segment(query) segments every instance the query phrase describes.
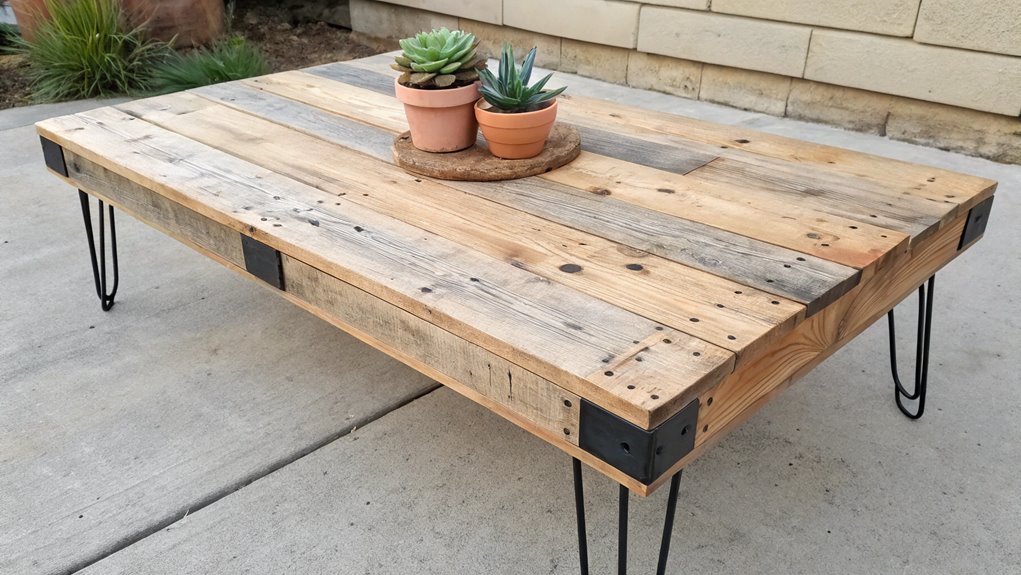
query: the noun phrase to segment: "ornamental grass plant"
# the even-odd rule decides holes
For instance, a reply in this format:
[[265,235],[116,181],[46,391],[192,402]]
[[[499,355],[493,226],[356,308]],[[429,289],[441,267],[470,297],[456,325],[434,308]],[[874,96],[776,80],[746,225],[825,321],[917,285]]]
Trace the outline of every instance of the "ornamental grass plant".
[[208,48],[200,48],[185,54],[174,52],[152,70],[151,87],[156,93],[168,93],[205,85],[241,79],[265,74],[269,72],[269,66],[261,51],[240,36],[232,36]]
[[55,101],[147,92],[150,87],[150,77],[153,66],[168,56],[170,49],[168,44],[148,39],[142,27],[129,28],[119,0],[46,0],[50,17],[39,25],[32,41],[19,37],[14,40],[15,50],[25,55],[28,65],[26,73],[32,86],[33,99],[40,101]]

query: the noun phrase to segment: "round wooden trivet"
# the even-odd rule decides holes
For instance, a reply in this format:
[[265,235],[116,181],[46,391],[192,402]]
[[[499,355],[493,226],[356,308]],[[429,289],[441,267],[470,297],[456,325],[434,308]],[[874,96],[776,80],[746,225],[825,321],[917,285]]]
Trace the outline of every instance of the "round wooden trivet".
[[445,153],[433,153],[421,151],[413,146],[409,132],[405,132],[394,138],[393,153],[397,165],[412,173],[448,180],[491,181],[516,179],[547,172],[564,165],[576,158],[580,152],[580,135],[576,129],[557,123],[553,128],[542,153],[532,158],[517,160],[500,159],[490,154],[484,140],[481,136],[474,147],[457,152]]

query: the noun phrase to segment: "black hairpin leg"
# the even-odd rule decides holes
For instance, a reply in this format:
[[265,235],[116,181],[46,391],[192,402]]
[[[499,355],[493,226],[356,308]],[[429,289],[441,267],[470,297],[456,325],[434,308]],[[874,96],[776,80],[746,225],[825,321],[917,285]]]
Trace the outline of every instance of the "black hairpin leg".
[[102,311],[108,311],[112,308],[119,281],[115,223],[113,206],[107,206],[109,217],[110,239],[110,247],[113,277],[113,284],[111,289],[107,292],[107,269],[106,265],[105,218],[104,204],[103,200],[98,200],[99,255],[97,260],[97,250],[94,237],[91,213],[88,195],[83,191],[79,190],[81,206],[87,237],[96,290],[101,303]]
[[[575,496],[578,530],[580,570],[582,575],[589,575],[587,544],[587,534],[585,524],[584,496],[582,484],[582,474],[581,463],[576,457],[573,461],[575,492]],[[671,479],[668,497],[666,515],[662,537],[657,568],[657,575],[664,575],[666,571],[666,566],[673,529],[674,520],[681,476],[680,470]],[[627,535],[629,519],[629,489],[621,484],[619,491],[618,555],[618,575],[626,575],[627,569]]]
[[[914,392],[908,392],[903,385],[899,376],[896,353],[896,342],[894,312],[892,308],[888,313],[888,322],[890,337],[890,348],[891,368],[895,386],[895,397],[897,406],[904,415],[911,419],[917,419],[923,416],[925,405],[928,371],[931,325],[935,276],[928,278],[927,289],[925,284],[919,286],[919,304],[914,385]],[[913,413],[904,404],[905,400],[917,402]]]

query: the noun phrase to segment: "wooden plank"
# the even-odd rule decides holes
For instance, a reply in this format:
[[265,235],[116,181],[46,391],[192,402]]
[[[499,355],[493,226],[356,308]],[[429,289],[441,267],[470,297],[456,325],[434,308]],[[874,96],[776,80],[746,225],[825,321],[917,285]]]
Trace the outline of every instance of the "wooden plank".
[[859,269],[876,265],[891,254],[907,249],[908,235],[903,233],[805,208],[797,203],[771,201],[768,197],[752,202],[746,195],[729,187],[703,183],[696,185],[688,178],[599,156],[584,153],[569,165],[540,176],[546,179],[675,216],[692,220]]
[[583,151],[675,174],[686,174],[714,160],[717,156],[700,150],[677,148],[667,148],[656,143],[615,132],[604,130],[596,127],[568,124],[580,132]]
[[775,346],[773,351],[743,365],[721,383],[701,394],[696,449],[650,486],[650,491],[663,484],[674,473],[695,459],[709,447],[739,425],[777,394],[853,339],[903,299],[916,291],[919,285],[960,254],[958,246],[967,216],[966,213],[928,239],[917,244],[912,251],[892,260],[885,269],[844,296],[824,311],[801,323]]
[[[223,108],[185,93],[150,101],[131,102],[117,107],[135,116],[303,182],[450,239],[494,257],[737,353],[741,357],[751,356],[789,330],[803,313],[803,306],[649,254],[636,252],[597,236],[580,232],[455,190],[431,180],[419,178],[325,140],[311,139],[300,133],[238,111]],[[258,99],[245,96],[250,109],[259,110]],[[369,181],[364,178],[366,172],[380,176]],[[239,125],[245,126],[243,135],[236,132]],[[268,111],[279,111],[278,106],[269,106]],[[563,271],[574,264],[578,270]],[[257,92],[260,98],[275,98]]]
[[[701,153],[722,157],[692,172],[711,182],[727,184],[751,191],[779,193],[778,200],[795,193],[794,201],[806,200],[813,209],[912,235],[914,242],[922,239],[993,193],[997,184],[993,181],[950,171],[773,135],[737,126],[727,126],[603,100],[568,94],[561,98],[560,118],[577,126],[605,130],[611,125],[622,133],[678,149],[680,153]],[[387,75],[337,62],[309,72],[389,96],[392,84]],[[775,185],[759,191],[763,177]],[[720,177],[718,170],[729,172],[729,177]],[[737,178],[750,170],[757,173]]]
[[[600,194],[610,193],[618,199],[716,227],[726,227],[744,235],[756,235],[758,239],[860,269],[876,263],[892,251],[905,248],[906,234],[804,208],[788,199],[773,201],[760,197],[752,208],[746,191],[708,184],[694,186],[689,179],[603,156],[583,154],[579,159],[542,177]],[[351,148],[386,161],[390,160],[390,133],[377,129],[367,129],[365,124],[244,84],[216,85],[192,91],[226,105]]]
[[[754,288],[805,304],[810,315],[844,293],[858,281],[857,271],[848,267],[696,222],[676,218],[568,186],[528,178],[495,185],[466,182],[448,182],[450,186],[510,207],[717,275]],[[348,117],[356,116],[381,128],[394,131],[395,99],[381,97],[365,90],[324,79],[307,80],[308,74],[293,73],[269,76],[249,85]]]
[[774,135],[739,126],[727,126],[578,95],[570,95],[561,102],[560,112],[566,120],[577,121],[584,117],[604,128],[614,126],[624,130],[669,136],[689,146],[697,142],[719,149],[718,155],[735,161],[760,163],[770,159],[779,161],[773,165],[788,165],[793,173],[824,171],[840,177],[851,187],[876,190],[894,199],[924,198],[947,206],[947,211],[954,216],[970,208],[993,193],[996,183],[990,180],[937,168]]
[[[675,397],[691,387],[718,381],[733,368],[734,354],[534,275],[468,250],[452,242],[348,202],[338,201],[325,193],[194,142],[113,109],[103,109],[47,121],[38,124],[40,132],[62,146],[229,227],[238,230],[483,347],[570,390],[645,428],[671,415]],[[630,390],[591,375],[607,364],[622,372],[634,370],[670,388],[669,394],[653,394],[641,388]],[[650,337],[661,337],[672,342],[662,353],[671,356],[669,372],[657,372],[659,364],[632,360]]]

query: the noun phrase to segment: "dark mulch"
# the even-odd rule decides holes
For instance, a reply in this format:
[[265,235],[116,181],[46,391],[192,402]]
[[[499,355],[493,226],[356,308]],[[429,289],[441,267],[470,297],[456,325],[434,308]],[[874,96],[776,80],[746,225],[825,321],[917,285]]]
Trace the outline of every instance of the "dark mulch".
[[[292,21],[292,13],[280,3],[269,1],[258,2],[248,1],[238,6],[232,29],[259,47],[266,55],[272,70],[275,72],[370,56],[397,46],[370,46],[358,41],[357,35],[353,36],[351,31],[320,22],[305,23]],[[31,95],[28,83],[24,75],[25,66],[22,57],[0,55],[0,109],[31,104]]]

